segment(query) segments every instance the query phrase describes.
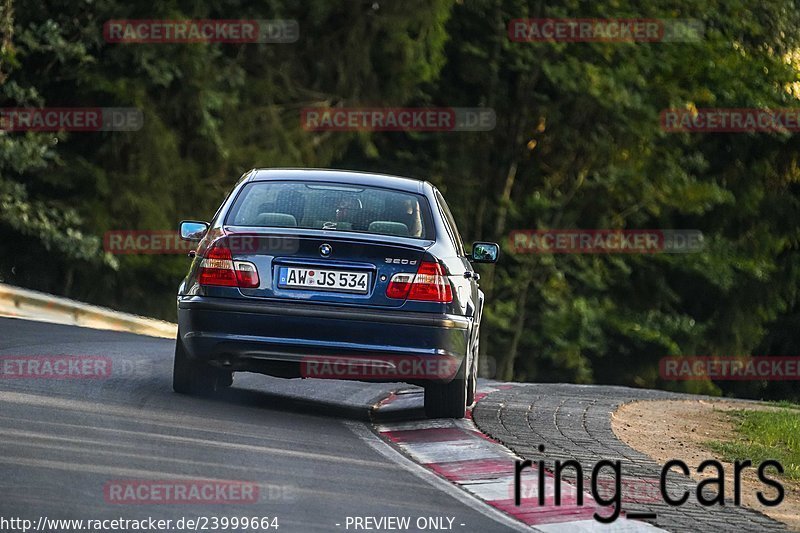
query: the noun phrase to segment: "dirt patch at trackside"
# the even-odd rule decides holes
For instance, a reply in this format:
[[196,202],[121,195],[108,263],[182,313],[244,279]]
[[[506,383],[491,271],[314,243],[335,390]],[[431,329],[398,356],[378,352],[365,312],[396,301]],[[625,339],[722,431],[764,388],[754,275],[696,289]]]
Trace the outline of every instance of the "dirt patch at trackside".
[[[712,441],[728,441],[733,437],[734,425],[725,412],[744,409],[772,409],[758,404],[719,400],[669,400],[665,401],[638,401],[623,405],[612,416],[612,428],[617,437],[631,447],[648,455],[662,465],[672,459],[680,459],[688,465],[693,479],[700,480],[712,476],[715,469],[708,469],[705,474],[697,474],[697,467],[705,459],[718,459],[705,443]],[[765,514],[788,525],[792,530],[800,531],[800,484],[782,480],[785,491],[785,500],[778,507],[765,507],[757,500],[756,493],[761,490],[768,498],[774,498],[776,492],[759,481],[756,470],[748,467],[742,474],[741,483],[742,505]],[[734,466],[730,463],[722,462],[725,468],[725,483],[726,499],[733,500]]]

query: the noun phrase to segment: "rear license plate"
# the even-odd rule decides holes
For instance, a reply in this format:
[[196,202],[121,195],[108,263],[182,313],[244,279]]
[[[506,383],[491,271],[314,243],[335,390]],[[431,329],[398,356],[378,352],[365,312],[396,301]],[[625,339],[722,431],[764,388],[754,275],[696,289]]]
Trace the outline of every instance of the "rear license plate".
[[323,290],[362,294],[367,294],[369,283],[369,273],[362,272],[311,268],[279,267],[279,273],[278,286],[282,288],[290,288],[316,290]]

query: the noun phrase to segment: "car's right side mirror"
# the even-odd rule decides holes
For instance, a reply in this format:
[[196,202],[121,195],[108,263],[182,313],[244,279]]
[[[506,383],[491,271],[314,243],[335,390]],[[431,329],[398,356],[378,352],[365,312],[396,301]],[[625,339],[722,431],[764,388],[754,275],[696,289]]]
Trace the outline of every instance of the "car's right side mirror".
[[204,237],[210,225],[204,222],[192,221],[182,221],[180,224],[180,236],[182,240],[191,241],[199,241]]
[[485,242],[473,242],[472,252],[470,258],[471,261],[477,263],[494,263],[497,261],[499,254],[499,246],[497,243]]

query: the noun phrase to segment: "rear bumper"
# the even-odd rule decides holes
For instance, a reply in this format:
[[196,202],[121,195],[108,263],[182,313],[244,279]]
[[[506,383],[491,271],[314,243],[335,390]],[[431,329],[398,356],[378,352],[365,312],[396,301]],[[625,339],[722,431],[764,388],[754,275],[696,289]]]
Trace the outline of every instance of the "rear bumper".
[[[458,364],[466,357],[473,319],[462,316],[354,308],[299,302],[246,301],[213,297],[191,296],[178,298],[179,329],[189,356],[235,370],[245,370],[294,377],[300,366],[309,361],[322,361],[341,357],[380,367],[399,357],[450,359]],[[341,374],[340,379],[362,379],[363,375],[356,372]],[[387,379],[387,381],[422,381],[417,376],[410,379]],[[373,374],[369,381],[381,381],[377,375]],[[430,379],[442,380],[438,375]]]

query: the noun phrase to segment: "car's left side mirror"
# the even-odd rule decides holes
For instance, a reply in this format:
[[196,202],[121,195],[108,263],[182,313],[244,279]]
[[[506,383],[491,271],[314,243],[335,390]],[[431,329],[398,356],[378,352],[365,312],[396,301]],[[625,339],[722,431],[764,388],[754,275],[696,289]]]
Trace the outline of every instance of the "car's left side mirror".
[[470,256],[470,261],[477,263],[494,263],[497,261],[499,254],[499,244],[488,242],[473,242],[472,252]]
[[205,235],[209,227],[208,223],[195,221],[182,221],[180,224],[180,236],[182,240],[191,241],[200,241]]

